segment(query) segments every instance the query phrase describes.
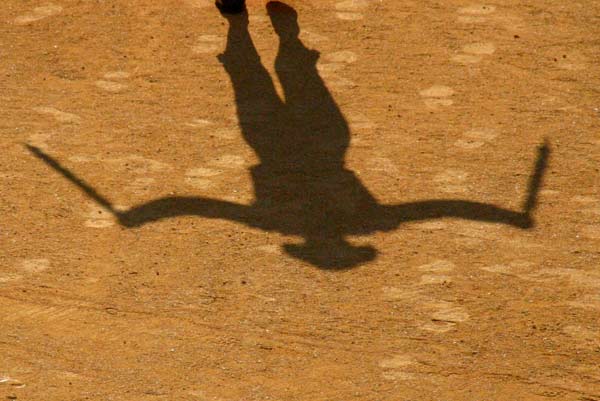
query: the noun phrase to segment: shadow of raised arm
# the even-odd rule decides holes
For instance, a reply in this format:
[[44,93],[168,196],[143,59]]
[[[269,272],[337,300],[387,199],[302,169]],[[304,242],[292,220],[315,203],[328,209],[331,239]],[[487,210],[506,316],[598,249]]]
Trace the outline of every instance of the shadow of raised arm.
[[549,144],[546,140],[538,149],[538,154],[534,168],[529,180],[526,197],[521,211],[515,211],[484,203],[463,200],[449,199],[429,200],[386,206],[382,206],[384,219],[391,223],[400,224],[404,222],[445,218],[453,218],[505,224],[524,229],[531,228],[535,225],[532,214],[537,204],[538,196],[544,174],[547,167],[550,150]]
[[254,226],[257,219],[256,214],[256,210],[249,206],[220,200],[200,197],[166,197],[147,202],[143,204],[135,206],[125,211],[115,213],[121,225],[128,227],[134,227],[143,225],[155,221],[182,216],[198,216],[206,218],[221,219],[229,220]]

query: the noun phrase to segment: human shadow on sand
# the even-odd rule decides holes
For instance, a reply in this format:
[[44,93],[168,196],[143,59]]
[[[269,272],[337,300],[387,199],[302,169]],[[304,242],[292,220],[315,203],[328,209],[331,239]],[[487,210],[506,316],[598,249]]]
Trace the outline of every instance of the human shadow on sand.
[[372,246],[354,246],[346,240],[347,236],[394,230],[402,223],[444,218],[454,218],[504,224],[524,229],[535,226],[532,218],[550,150],[546,143],[541,146],[528,185],[528,191],[521,211],[515,211],[489,204],[464,200],[448,199],[430,200],[392,205],[380,205],[351,170],[346,170],[344,160],[350,139],[348,124],[317,71],[318,52],[306,48],[299,38],[296,10],[282,3],[272,1],[267,7],[274,28],[280,40],[275,69],[284,92],[285,101],[278,96],[271,78],[262,63],[248,31],[247,13],[227,16],[229,26],[226,50],[219,58],[230,77],[234,89],[239,122],[244,139],[254,150],[260,159],[260,164],[251,168],[256,200],[248,205],[201,197],[165,197],[135,206],[126,211],[116,210],[112,203],[84,181],[39,149],[28,145],[33,154],[68,179],[101,205],[112,212],[123,227],[136,227],[164,219],[189,215],[230,220],[265,230],[303,237],[305,243],[282,245],[288,254],[321,268],[334,269],[350,268],[374,259],[378,253]]

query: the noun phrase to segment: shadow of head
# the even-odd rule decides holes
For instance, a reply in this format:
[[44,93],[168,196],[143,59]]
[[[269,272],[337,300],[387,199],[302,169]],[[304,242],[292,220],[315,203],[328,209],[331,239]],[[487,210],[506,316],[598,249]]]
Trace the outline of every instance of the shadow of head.
[[333,270],[343,270],[352,268],[375,259],[377,255],[377,251],[372,246],[355,246],[342,239],[342,240],[319,241],[309,240],[301,244],[284,244],[283,247],[286,253],[295,258],[302,260],[322,269]]

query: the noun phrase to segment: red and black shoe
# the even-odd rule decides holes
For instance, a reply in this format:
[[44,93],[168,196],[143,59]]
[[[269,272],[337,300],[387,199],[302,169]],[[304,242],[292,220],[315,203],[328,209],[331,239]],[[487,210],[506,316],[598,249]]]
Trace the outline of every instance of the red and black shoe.
[[220,10],[221,13],[232,14],[242,13],[245,9],[245,0],[216,0],[215,3],[216,7]]

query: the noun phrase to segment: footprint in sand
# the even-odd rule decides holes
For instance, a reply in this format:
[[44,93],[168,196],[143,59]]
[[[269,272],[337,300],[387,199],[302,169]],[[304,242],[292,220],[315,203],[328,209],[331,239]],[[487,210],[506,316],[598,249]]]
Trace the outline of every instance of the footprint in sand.
[[372,129],[376,128],[376,124],[372,122],[369,118],[364,115],[360,113],[352,113],[347,116],[347,118],[349,125],[352,130],[365,130]]
[[424,100],[425,105],[429,108],[434,109],[449,106],[453,104],[453,100],[449,98],[454,95],[455,91],[450,87],[442,85],[435,85],[431,87],[420,91],[419,94]]
[[468,54],[479,55],[491,55],[495,52],[496,48],[492,42],[479,42],[475,43],[468,44],[463,47],[463,52]]
[[108,92],[112,92],[116,93],[124,90],[129,86],[126,84],[117,82],[101,80],[99,80],[95,83],[98,88]]
[[326,77],[334,75],[339,71],[343,69],[346,65],[342,63],[318,63],[317,65],[317,69],[322,77]]
[[436,175],[433,179],[439,186],[439,188],[442,192],[449,193],[464,193],[469,191],[469,188],[466,182],[469,173],[460,170],[454,169],[448,169]]
[[447,223],[443,221],[426,221],[424,222],[415,223],[411,224],[411,226],[419,230],[428,232],[442,230],[446,229],[448,227],[448,223]]
[[420,327],[423,329],[429,331],[439,332],[441,333],[446,332],[454,328],[457,324],[469,320],[469,315],[464,308],[451,302],[441,301],[424,304],[424,308],[431,310],[431,321]]
[[565,279],[568,280],[569,284],[574,287],[596,289],[600,289],[600,273],[596,272],[570,268],[555,268],[551,269],[543,269],[530,273],[518,275],[521,278],[527,280],[538,282],[556,282],[561,279]]
[[130,73],[123,71],[113,71],[111,72],[107,72],[103,77],[104,79],[96,81],[95,83],[97,87],[105,91],[115,93],[120,92],[128,88],[128,84],[118,81],[126,79],[130,77]]
[[342,50],[344,51],[339,51],[331,53],[324,55],[324,59],[332,63],[339,63],[348,64],[356,62],[358,60],[358,56],[354,52],[346,50]]
[[39,259],[29,259],[23,260],[16,265],[16,271],[8,272],[3,272],[0,276],[0,283],[18,280],[23,278],[24,276],[29,275],[40,273],[50,268],[50,261],[47,259],[41,258]]
[[214,7],[214,1],[208,0],[184,0],[188,5],[194,8],[202,9],[212,7]]
[[332,89],[346,90],[347,89],[356,88],[357,84],[353,81],[343,77],[339,76],[335,76],[333,77],[328,79],[327,81],[327,85]]
[[195,188],[204,189],[214,186],[214,182],[210,180],[210,177],[213,177],[223,173],[223,170],[212,169],[210,168],[201,167],[188,170],[185,175],[185,183]]
[[378,366],[384,370],[383,377],[387,380],[410,380],[415,379],[417,375],[410,370],[414,370],[415,366],[419,364],[413,356],[400,354],[381,360]]
[[319,44],[323,42],[329,41],[328,37],[315,32],[306,30],[302,30],[299,35],[300,39],[305,43],[310,45],[314,45]]
[[448,284],[452,282],[452,278],[450,276],[437,274],[426,274],[422,276],[421,277],[419,284],[422,285],[441,285]]
[[458,11],[459,14],[470,15],[488,15],[493,13],[496,11],[496,7],[492,5],[469,5],[471,6],[460,7]]
[[205,128],[211,125],[212,125],[211,121],[204,119],[199,118],[195,118],[185,124],[185,126],[193,128]]
[[479,63],[482,59],[482,57],[478,55],[468,54],[459,54],[451,57],[451,60],[457,63],[462,64],[474,64]]
[[481,267],[482,270],[492,273],[501,274],[505,274],[509,275],[513,274],[511,266],[507,265],[498,264],[494,265],[493,265]]
[[82,120],[78,115],[66,112],[64,112],[52,107],[34,107],[33,110],[41,114],[48,115],[52,117],[57,121],[62,123],[71,124],[78,123]]
[[453,262],[446,260],[436,260],[436,261],[426,264],[417,267],[417,269],[425,272],[438,273],[445,273],[454,270],[455,266]]
[[464,54],[459,54],[452,57],[452,61],[462,64],[472,64],[480,62],[483,58],[485,56],[491,55],[495,52],[496,48],[494,44],[490,42],[479,42],[465,45],[462,50]]
[[502,274],[520,276],[520,275],[530,273],[535,267],[534,263],[526,261],[518,260],[503,264],[497,264],[480,267],[482,268],[480,269],[491,273]]
[[455,243],[468,248],[475,248],[491,244],[497,241],[505,241],[500,232],[498,226],[488,224],[490,223],[472,221],[468,222],[464,221],[457,228],[456,235],[453,239]]
[[222,37],[217,35],[201,35],[197,40],[195,45],[193,45],[191,49],[193,53],[197,54],[214,53],[219,51],[223,49],[226,40]]
[[267,244],[269,245],[263,245],[255,248],[256,250],[266,254],[276,255],[280,255],[283,253],[280,246],[275,245],[271,244]]
[[458,15],[459,13],[458,21],[464,23],[483,23],[487,21],[486,16],[492,14],[496,11],[496,7],[491,5],[472,5],[464,7],[458,9]]
[[43,150],[48,150],[49,145],[47,143],[50,139],[52,135],[47,133],[36,133],[38,134],[33,134],[29,136],[28,141],[29,144]]
[[59,14],[64,9],[60,6],[51,4],[49,5],[34,8],[31,12],[21,16],[17,17],[14,21],[16,25],[26,25],[39,20],[52,16]]
[[105,158],[95,155],[76,155],[69,157],[70,161],[78,163],[97,163],[99,162],[109,164],[112,168],[128,174],[135,174],[145,176],[141,178],[146,178],[146,175],[154,173],[161,173],[172,170],[172,166],[166,163],[156,160],[133,154],[117,158]]
[[579,195],[571,198],[571,201],[580,204],[580,207],[578,204],[576,207],[580,212],[585,213],[589,215],[600,215],[600,200],[592,196],[583,196]]
[[492,142],[498,135],[495,130],[482,128],[483,129],[473,129],[466,132],[462,135],[462,138],[457,140],[454,145],[460,148],[467,150],[475,149],[480,147],[487,143]]
[[356,62],[358,58],[354,52],[348,51],[340,51],[338,52],[330,53],[323,56],[324,62],[317,63],[317,69],[323,78],[330,77],[338,77],[337,73],[345,68],[349,64]]
[[230,154],[221,155],[221,156],[211,161],[212,165],[224,168],[230,169],[234,169],[242,167],[246,165],[247,163],[245,159],[242,156]]
[[23,278],[23,276],[17,273],[13,272],[4,272],[0,273],[0,284],[2,283],[6,283],[19,280]]
[[152,192],[152,187],[156,180],[150,177],[139,177],[130,182],[125,188],[127,190],[133,193],[138,194],[147,194]]
[[[26,386],[27,385],[18,380],[4,375],[0,375],[0,384],[8,385],[12,388],[22,388]],[[12,398],[10,396],[6,398],[9,399],[16,399],[16,397]]]
[[317,64],[317,69],[322,77],[328,80],[330,87],[346,88],[351,87],[356,87],[355,83],[339,75],[339,72],[349,64],[356,62],[359,59],[355,52],[345,50],[327,54],[323,56],[324,62]]
[[131,74],[125,71],[116,70],[118,71],[113,71],[105,73],[103,77],[103,78],[111,80],[117,80],[130,78]]
[[448,273],[454,270],[455,266],[451,261],[443,260],[439,260],[417,267],[417,269],[421,271],[428,273],[421,276],[419,284],[422,285],[434,285],[447,284],[452,282],[452,278],[444,273]]
[[20,271],[30,274],[39,273],[49,269],[50,267],[50,260],[43,258],[39,259],[32,259],[24,260],[20,263],[19,268]]
[[223,194],[223,200],[234,203],[243,204],[248,204],[252,202],[255,198],[253,192],[245,189],[231,189],[229,194]]
[[571,198],[571,201],[583,204],[587,204],[600,202],[600,200],[593,196],[587,195],[576,195]]
[[379,172],[392,173],[397,172],[399,169],[397,165],[390,159],[385,157],[374,157],[367,160],[367,169],[371,171]]
[[264,14],[253,14],[249,16],[249,21],[251,25],[261,25],[261,24],[265,27],[270,26],[270,19],[268,15]]
[[350,21],[355,21],[360,20],[364,18],[364,14],[362,12],[366,10],[370,6],[371,1],[367,0],[347,0],[339,2],[335,5],[336,13],[336,17],[341,20]]
[[231,127],[229,128],[221,128],[210,132],[209,135],[220,140],[232,140],[240,138],[240,132],[238,127]]
[[389,287],[383,287],[383,296],[385,300],[392,301],[402,301],[406,302],[413,301],[418,301],[423,300],[424,296],[423,289],[421,288],[409,287],[411,288]]
[[561,192],[557,190],[549,189],[543,189],[539,191],[539,194],[544,197],[555,197],[561,194]]

